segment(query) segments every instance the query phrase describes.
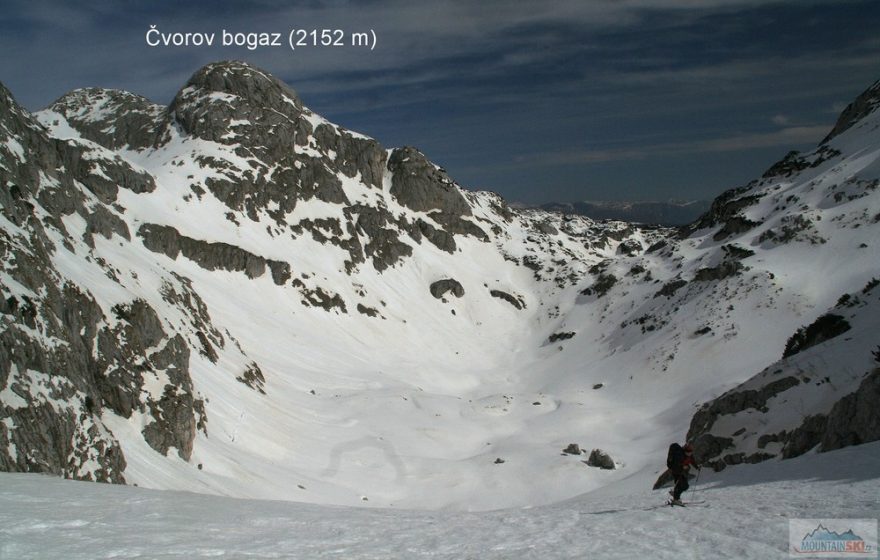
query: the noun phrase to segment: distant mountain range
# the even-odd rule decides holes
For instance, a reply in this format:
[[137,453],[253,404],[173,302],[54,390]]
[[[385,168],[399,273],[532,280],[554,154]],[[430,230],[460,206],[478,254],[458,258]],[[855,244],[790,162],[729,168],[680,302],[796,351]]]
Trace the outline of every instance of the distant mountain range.
[[704,200],[683,202],[679,201],[660,202],[656,201],[639,201],[635,202],[619,201],[584,201],[564,203],[553,202],[540,205],[540,210],[585,216],[597,220],[620,220],[630,222],[648,224],[656,224],[666,226],[677,226],[692,223],[709,210],[712,201]]

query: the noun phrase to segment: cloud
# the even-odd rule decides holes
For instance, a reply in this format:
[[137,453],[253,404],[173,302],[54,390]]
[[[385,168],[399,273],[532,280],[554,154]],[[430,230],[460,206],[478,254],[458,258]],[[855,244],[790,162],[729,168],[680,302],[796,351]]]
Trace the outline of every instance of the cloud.
[[[360,107],[366,110],[459,97],[469,99],[491,98],[502,103],[526,102],[540,86],[543,98],[556,98],[558,103],[585,103],[603,95],[619,96],[622,89],[653,88],[669,98],[681,91],[729,85],[733,96],[743,95],[743,85],[771,79],[791,57],[731,57],[731,53],[702,58],[679,50],[697,21],[720,13],[728,32],[740,32],[750,19],[728,16],[765,5],[761,0],[563,0],[551,2],[438,0],[429,4],[400,0],[375,0],[367,2],[317,1],[296,4],[267,0],[226,5],[197,0],[170,9],[154,2],[128,2],[124,10],[110,0],[96,0],[74,10],[68,2],[46,1],[35,8],[32,2],[10,0],[0,18],[35,28],[26,45],[0,35],[0,49],[21,54],[0,61],[4,79],[27,106],[35,108],[64,93],[69,86],[101,85],[126,89],[166,103],[193,71],[209,61],[237,57],[267,69],[306,95],[348,96],[347,102],[333,101],[333,108]],[[252,52],[244,49],[149,49],[142,38],[150,23],[168,31],[215,31],[222,28],[238,31],[270,31],[294,26],[339,28],[351,31],[373,27],[380,38],[376,52],[322,49],[294,53],[281,49]],[[788,1],[796,7],[805,2]]]
[[746,134],[703,140],[680,142],[658,143],[650,145],[604,149],[561,152],[552,152],[522,156],[516,159],[518,164],[539,165],[576,165],[623,161],[634,161],[657,157],[676,156],[689,154],[734,152],[782,146],[789,147],[817,143],[831,128],[827,125],[789,127],[770,132]]
[[787,127],[775,132],[751,134],[716,139],[703,143],[695,143],[699,151],[710,152],[726,152],[768,147],[800,145],[816,142],[829,132],[830,125],[819,125],[817,126],[805,126]]
[[773,123],[779,126],[785,126],[790,124],[790,118],[785,115],[779,114],[773,116],[771,120]]

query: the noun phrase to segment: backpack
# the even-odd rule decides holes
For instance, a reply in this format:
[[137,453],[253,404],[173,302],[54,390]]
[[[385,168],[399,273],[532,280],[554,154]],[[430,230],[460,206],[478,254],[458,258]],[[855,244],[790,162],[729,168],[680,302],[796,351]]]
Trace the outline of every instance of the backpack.
[[680,467],[684,461],[685,455],[683,447],[677,443],[672,443],[669,447],[667,458],[667,467],[670,469],[676,469]]

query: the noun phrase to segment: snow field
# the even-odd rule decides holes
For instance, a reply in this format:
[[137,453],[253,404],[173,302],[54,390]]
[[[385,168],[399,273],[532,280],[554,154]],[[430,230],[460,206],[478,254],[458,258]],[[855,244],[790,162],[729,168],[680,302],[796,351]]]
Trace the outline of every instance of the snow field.
[[823,454],[809,454],[796,459],[728,469],[721,473],[702,473],[700,483],[684,497],[706,502],[686,508],[665,507],[666,490],[649,491],[655,470],[647,469],[598,491],[548,506],[471,513],[458,511],[423,511],[322,506],[278,501],[234,499],[185,492],[161,491],[59,480],[31,474],[0,474],[0,558],[32,559],[57,558],[97,560],[115,558],[343,558],[347,560],[388,558],[479,559],[652,558],[722,558],[763,559],[787,557],[790,518],[841,518],[876,519],[880,514],[880,442]]

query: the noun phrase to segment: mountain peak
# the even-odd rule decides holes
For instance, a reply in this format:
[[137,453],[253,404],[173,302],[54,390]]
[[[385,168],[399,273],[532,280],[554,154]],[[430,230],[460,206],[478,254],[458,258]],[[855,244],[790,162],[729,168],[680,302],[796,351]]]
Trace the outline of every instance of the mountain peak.
[[62,116],[81,136],[111,149],[126,147],[141,149],[153,145],[156,140],[156,135],[165,113],[165,107],[154,103],[144,97],[122,90],[94,87],[76,89],[62,96],[47,109]]
[[[224,61],[206,65],[195,73],[178,93],[170,106],[171,114],[186,132],[204,139],[228,144],[236,142],[233,129],[236,124],[248,123],[247,129],[261,128],[261,136],[269,132],[280,133],[280,127],[298,129],[304,109],[303,105],[296,92],[273,76],[244,62]],[[296,131],[288,130],[286,136],[296,136]]]
[[296,91],[267,72],[240,61],[219,61],[205,66],[193,74],[183,89],[178,94],[173,105],[188,91],[197,90],[203,93],[216,93],[237,96],[250,105],[279,109],[286,105],[293,105],[297,111],[302,110],[302,103]]
[[76,110],[83,112],[92,112],[101,105],[111,103],[133,102],[147,106],[157,106],[142,96],[123,90],[99,87],[76,88],[57,99],[49,108],[58,111],[59,109]]

